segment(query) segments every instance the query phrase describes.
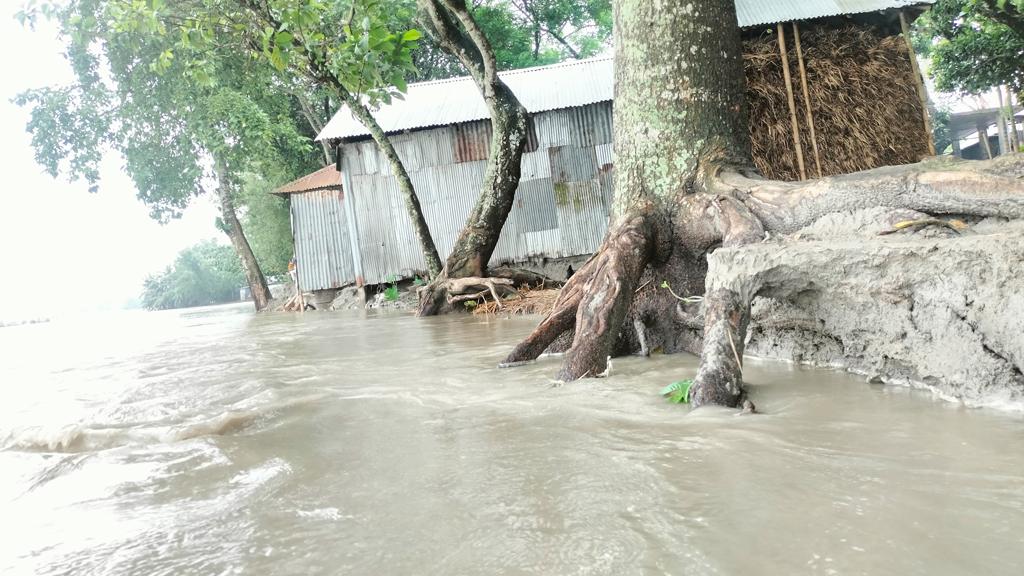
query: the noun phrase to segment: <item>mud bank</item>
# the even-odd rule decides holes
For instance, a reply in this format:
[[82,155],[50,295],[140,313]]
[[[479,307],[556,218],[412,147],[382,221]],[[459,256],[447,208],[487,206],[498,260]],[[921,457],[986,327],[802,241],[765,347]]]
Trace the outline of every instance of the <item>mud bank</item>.
[[923,216],[915,212],[878,209],[831,215],[793,236],[739,249],[718,249],[709,258],[708,291],[720,286],[755,295],[747,353],[757,356],[844,369],[867,376],[871,381],[928,388],[943,396],[969,405],[1024,409],[1024,223],[991,219],[974,223],[962,233],[936,226],[882,236],[878,235],[896,222]]

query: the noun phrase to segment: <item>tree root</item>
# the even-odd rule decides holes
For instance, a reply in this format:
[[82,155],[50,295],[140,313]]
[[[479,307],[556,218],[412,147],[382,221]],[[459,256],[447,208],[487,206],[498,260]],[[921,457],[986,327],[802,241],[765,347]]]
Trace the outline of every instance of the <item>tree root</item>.
[[558,283],[541,275],[527,271],[508,268],[495,269],[495,275],[484,277],[447,278],[444,274],[419,290],[419,316],[429,316],[441,313],[446,305],[450,309],[455,305],[471,301],[483,302],[489,295],[500,309],[502,300],[512,294],[518,294],[516,286],[557,285]]
[[[802,183],[764,181],[735,170],[710,177],[676,200],[670,251],[702,259],[717,246],[740,247],[765,240],[767,233],[791,235],[829,214],[881,207],[918,211],[923,216],[906,227],[936,224],[958,229],[958,222],[935,218],[945,216],[1024,218],[1024,155],[1016,154],[988,162],[960,162],[930,161],[915,165],[891,167]],[[701,363],[691,393],[692,404],[745,405],[742,378],[744,348],[753,299],[764,289],[759,279],[731,276],[729,284],[707,277],[702,322],[673,297],[671,305],[645,303],[647,312],[627,314],[641,290],[638,284],[656,249],[660,254],[664,240],[655,241],[648,222],[649,207],[640,205],[622,215],[625,223],[613,229],[592,259],[569,281],[551,314],[505,359],[504,367],[535,359],[565,332],[574,335],[558,377],[563,382],[604,373],[617,340],[628,334],[640,350],[649,354],[652,344],[645,322],[658,322],[669,316],[677,329],[704,329]]]
[[576,338],[567,353],[557,379],[565,382],[605,373],[617,338],[631,304],[642,273],[649,261],[651,249],[651,240],[649,227],[645,217],[639,215],[610,233],[601,251],[586,265],[587,275],[585,289],[576,314],[575,334],[586,334],[587,338]]
[[552,311],[530,335],[513,350],[499,366],[503,368],[516,366],[536,360],[553,343],[563,334],[573,329],[578,309],[588,281],[592,274],[594,258],[592,258],[575,274],[569,280],[562,289]]

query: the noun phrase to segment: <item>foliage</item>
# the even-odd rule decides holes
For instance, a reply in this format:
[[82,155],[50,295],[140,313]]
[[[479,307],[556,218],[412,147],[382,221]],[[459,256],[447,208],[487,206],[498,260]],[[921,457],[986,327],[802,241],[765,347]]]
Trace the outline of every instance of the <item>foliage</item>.
[[949,110],[944,108],[936,108],[931,111],[932,130],[936,148],[939,154],[945,154],[952,146],[952,139],[953,135],[950,129],[951,114]]
[[612,13],[611,0],[486,0],[477,4],[473,10],[474,18],[484,31],[493,47],[500,69],[510,69],[554,63],[566,58],[585,58],[595,55],[608,46],[612,29]]
[[242,175],[238,201],[245,207],[240,217],[248,239],[262,270],[269,276],[281,276],[286,274],[288,263],[294,253],[288,200],[271,194],[272,191],[295,178],[297,174],[279,165],[261,167],[260,172],[251,172]]
[[671,403],[680,404],[689,403],[689,394],[694,382],[691,378],[686,380],[678,381],[672,383],[661,390],[660,394],[668,398]]
[[144,307],[151,310],[160,310],[223,303],[238,300],[239,289],[246,281],[237,256],[230,246],[218,244],[213,241],[206,241],[182,251],[173,263],[166,268],[164,272],[146,278],[141,299]]
[[399,299],[400,293],[397,283],[397,277],[393,275],[387,278],[386,282],[390,284],[383,291],[384,296],[387,301],[396,301]]
[[1008,85],[1018,95],[1024,93],[1024,0],[938,0],[933,6],[916,24],[915,46],[917,50],[932,60],[930,72],[939,90],[977,94],[1001,85]]
[[[32,107],[29,130],[37,159],[53,176],[64,175],[72,181],[84,177],[95,190],[99,180],[98,164],[105,149],[120,151],[141,198],[151,208],[155,219],[175,218],[215,175],[212,166],[218,163],[237,175],[256,162],[278,162],[310,156],[313,149],[302,130],[294,102],[272,74],[232,47],[208,46],[202,58],[178,58],[167,46],[168,28],[162,21],[134,18],[123,0],[74,0],[58,7],[28,7],[26,19],[41,11],[56,19],[67,42],[66,55],[76,74],[73,85],[30,90],[18,96],[17,103]],[[131,5],[166,6],[161,1]]]

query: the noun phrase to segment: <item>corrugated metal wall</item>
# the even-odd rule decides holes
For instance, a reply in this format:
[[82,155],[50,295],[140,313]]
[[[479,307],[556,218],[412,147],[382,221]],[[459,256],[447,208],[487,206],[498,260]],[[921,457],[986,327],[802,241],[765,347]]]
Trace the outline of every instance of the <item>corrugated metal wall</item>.
[[300,286],[305,290],[336,288],[353,281],[356,277],[351,240],[351,233],[342,192],[329,190],[294,194],[291,198],[292,225],[295,242],[296,260],[300,264],[298,268]]
[[[523,154],[521,179],[513,209],[505,225],[490,264],[521,261],[536,256],[555,257],[585,255],[597,250],[606,230],[612,194],[612,104],[606,103],[541,113],[533,116],[530,152]],[[395,135],[392,139],[416,188],[425,216],[442,259],[450,252],[478,196],[484,177],[491,136],[489,120]],[[386,281],[391,276],[405,276],[426,268],[402,199],[388,163],[372,141],[345,144],[342,149],[346,183],[346,208],[353,211],[364,282],[372,284]],[[298,199],[315,193],[294,195],[292,205],[299,269],[303,270],[306,258],[313,260],[318,271],[324,268],[323,249],[351,255],[351,244],[341,247],[342,237],[328,243],[305,234],[313,219],[334,218],[337,224],[319,223],[320,229],[347,230],[342,210],[311,212],[318,204]],[[354,281],[360,272],[354,269],[345,276],[316,274],[316,281],[303,284],[309,289],[323,289]]]

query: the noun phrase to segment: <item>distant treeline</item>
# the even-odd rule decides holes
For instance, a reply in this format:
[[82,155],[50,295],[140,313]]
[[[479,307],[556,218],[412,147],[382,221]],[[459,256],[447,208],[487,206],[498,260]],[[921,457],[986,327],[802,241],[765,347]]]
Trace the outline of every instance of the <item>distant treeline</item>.
[[231,302],[239,300],[239,288],[245,284],[245,278],[237,255],[231,247],[208,240],[182,251],[173,263],[160,273],[146,278],[141,299],[144,307],[151,310],[160,310],[198,306]]

